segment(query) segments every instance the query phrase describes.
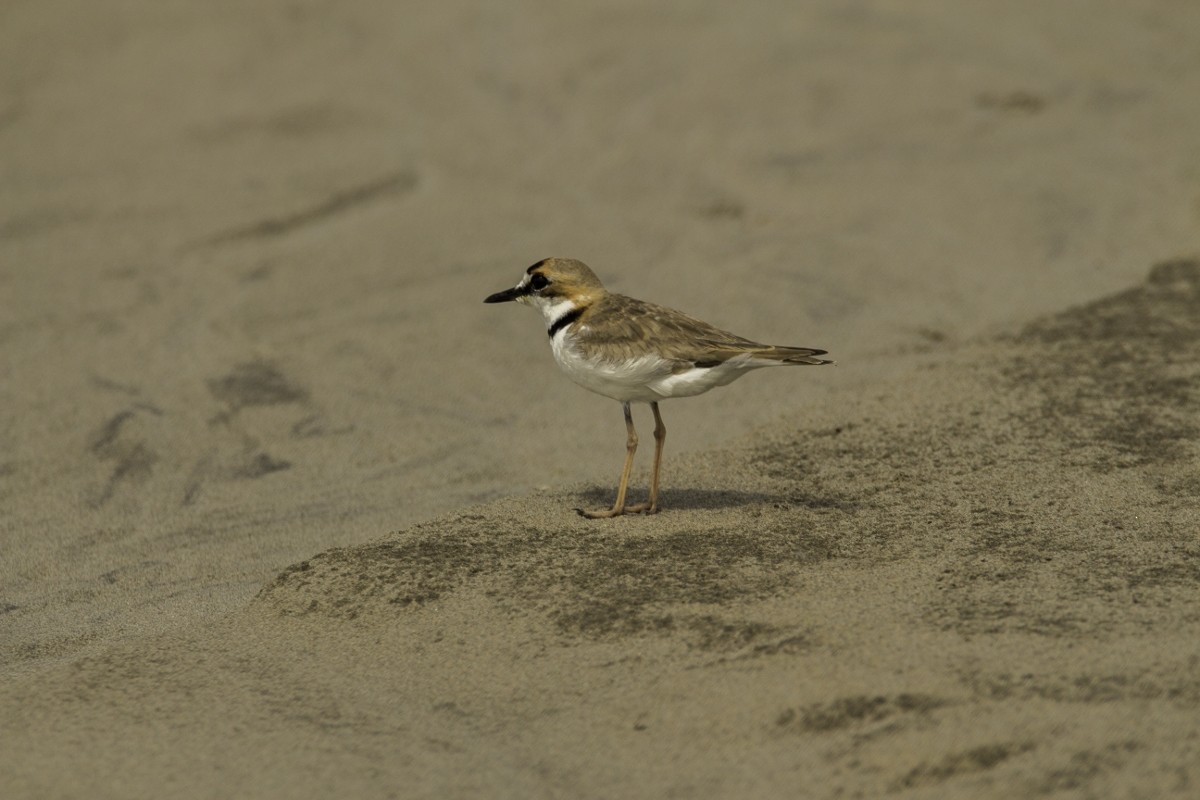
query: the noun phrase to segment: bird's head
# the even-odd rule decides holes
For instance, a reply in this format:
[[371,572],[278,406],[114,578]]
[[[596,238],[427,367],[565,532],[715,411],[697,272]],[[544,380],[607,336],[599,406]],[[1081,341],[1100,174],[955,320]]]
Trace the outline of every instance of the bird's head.
[[587,265],[576,259],[546,258],[528,267],[520,282],[514,287],[485,297],[484,303],[496,303],[513,301],[538,307],[549,320],[557,317],[565,305],[579,308],[589,305],[606,292],[600,281]]

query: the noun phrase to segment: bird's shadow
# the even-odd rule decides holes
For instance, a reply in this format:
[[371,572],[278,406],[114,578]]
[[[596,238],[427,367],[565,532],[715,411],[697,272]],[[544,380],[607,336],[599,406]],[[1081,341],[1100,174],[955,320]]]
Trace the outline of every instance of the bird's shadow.
[[[696,510],[708,510],[729,509],[761,505],[792,507],[800,506],[814,509],[845,508],[846,498],[814,494],[749,492],[740,490],[703,488],[673,488],[660,490],[659,509]],[[581,508],[600,509],[611,507],[615,499],[615,489],[596,485],[576,493]],[[631,505],[646,500],[645,489],[628,493],[625,501]]]

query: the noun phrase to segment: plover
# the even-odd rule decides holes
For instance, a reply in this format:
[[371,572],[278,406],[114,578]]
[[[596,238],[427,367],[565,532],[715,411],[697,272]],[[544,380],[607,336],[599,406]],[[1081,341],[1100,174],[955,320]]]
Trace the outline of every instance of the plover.
[[[658,405],[664,399],[697,395],[731,382],[755,368],[782,365],[822,365],[835,363],[818,357],[827,353],[819,349],[765,345],[737,336],[672,309],[607,291],[588,265],[574,259],[548,258],[531,265],[515,287],[487,296],[484,303],[517,302],[535,306],[543,313],[555,360],[568,377],[585,388],[622,403],[627,432],[627,451],[613,508],[579,513],[590,519],[613,517],[628,513],[657,513],[661,459],[666,432]],[[655,454],[648,502],[627,506],[624,502],[638,440],[629,405],[634,402],[649,403],[655,419]]]

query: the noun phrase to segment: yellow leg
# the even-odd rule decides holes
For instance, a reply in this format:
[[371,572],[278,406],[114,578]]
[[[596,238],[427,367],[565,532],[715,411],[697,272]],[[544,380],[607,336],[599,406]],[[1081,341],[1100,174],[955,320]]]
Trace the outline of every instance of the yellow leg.
[[657,402],[651,404],[655,420],[654,436],[656,445],[650,494],[650,507],[647,513],[657,513],[658,507],[659,479],[662,455],[666,436],[666,428],[660,414]]
[[611,518],[626,513],[625,498],[634,457],[638,443],[638,439],[632,418],[630,404],[627,402],[623,404],[623,408],[627,429],[627,452],[617,494],[616,500],[611,510],[588,512],[580,510],[579,513],[585,517],[591,519]]
[[643,512],[651,514],[658,512],[658,505],[659,480],[662,454],[666,435],[666,429],[660,414],[657,401],[650,404],[655,420],[654,436],[655,440],[655,453],[651,481],[649,502],[627,508],[626,512]]

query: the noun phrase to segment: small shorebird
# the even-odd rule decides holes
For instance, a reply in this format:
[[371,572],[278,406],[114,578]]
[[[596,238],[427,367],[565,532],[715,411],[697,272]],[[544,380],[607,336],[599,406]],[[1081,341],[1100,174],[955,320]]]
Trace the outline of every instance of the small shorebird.
[[[657,404],[663,399],[696,395],[731,382],[753,369],[781,365],[821,365],[834,363],[820,358],[826,350],[764,345],[727,332],[675,310],[609,292],[586,264],[573,259],[547,258],[530,266],[516,287],[487,296],[485,304],[513,301],[534,306],[544,314],[555,360],[568,377],[586,389],[622,402],[627,431],[627,451],[615,503],[611,509],[579,513],[590,519],[614,517],[627,513],[657,513],[660,465],[666,431]],[[656,447],[648,502],[626,506],[625,497],[638,439],[631,416],[631,402],[648,402],[654,414]]]

